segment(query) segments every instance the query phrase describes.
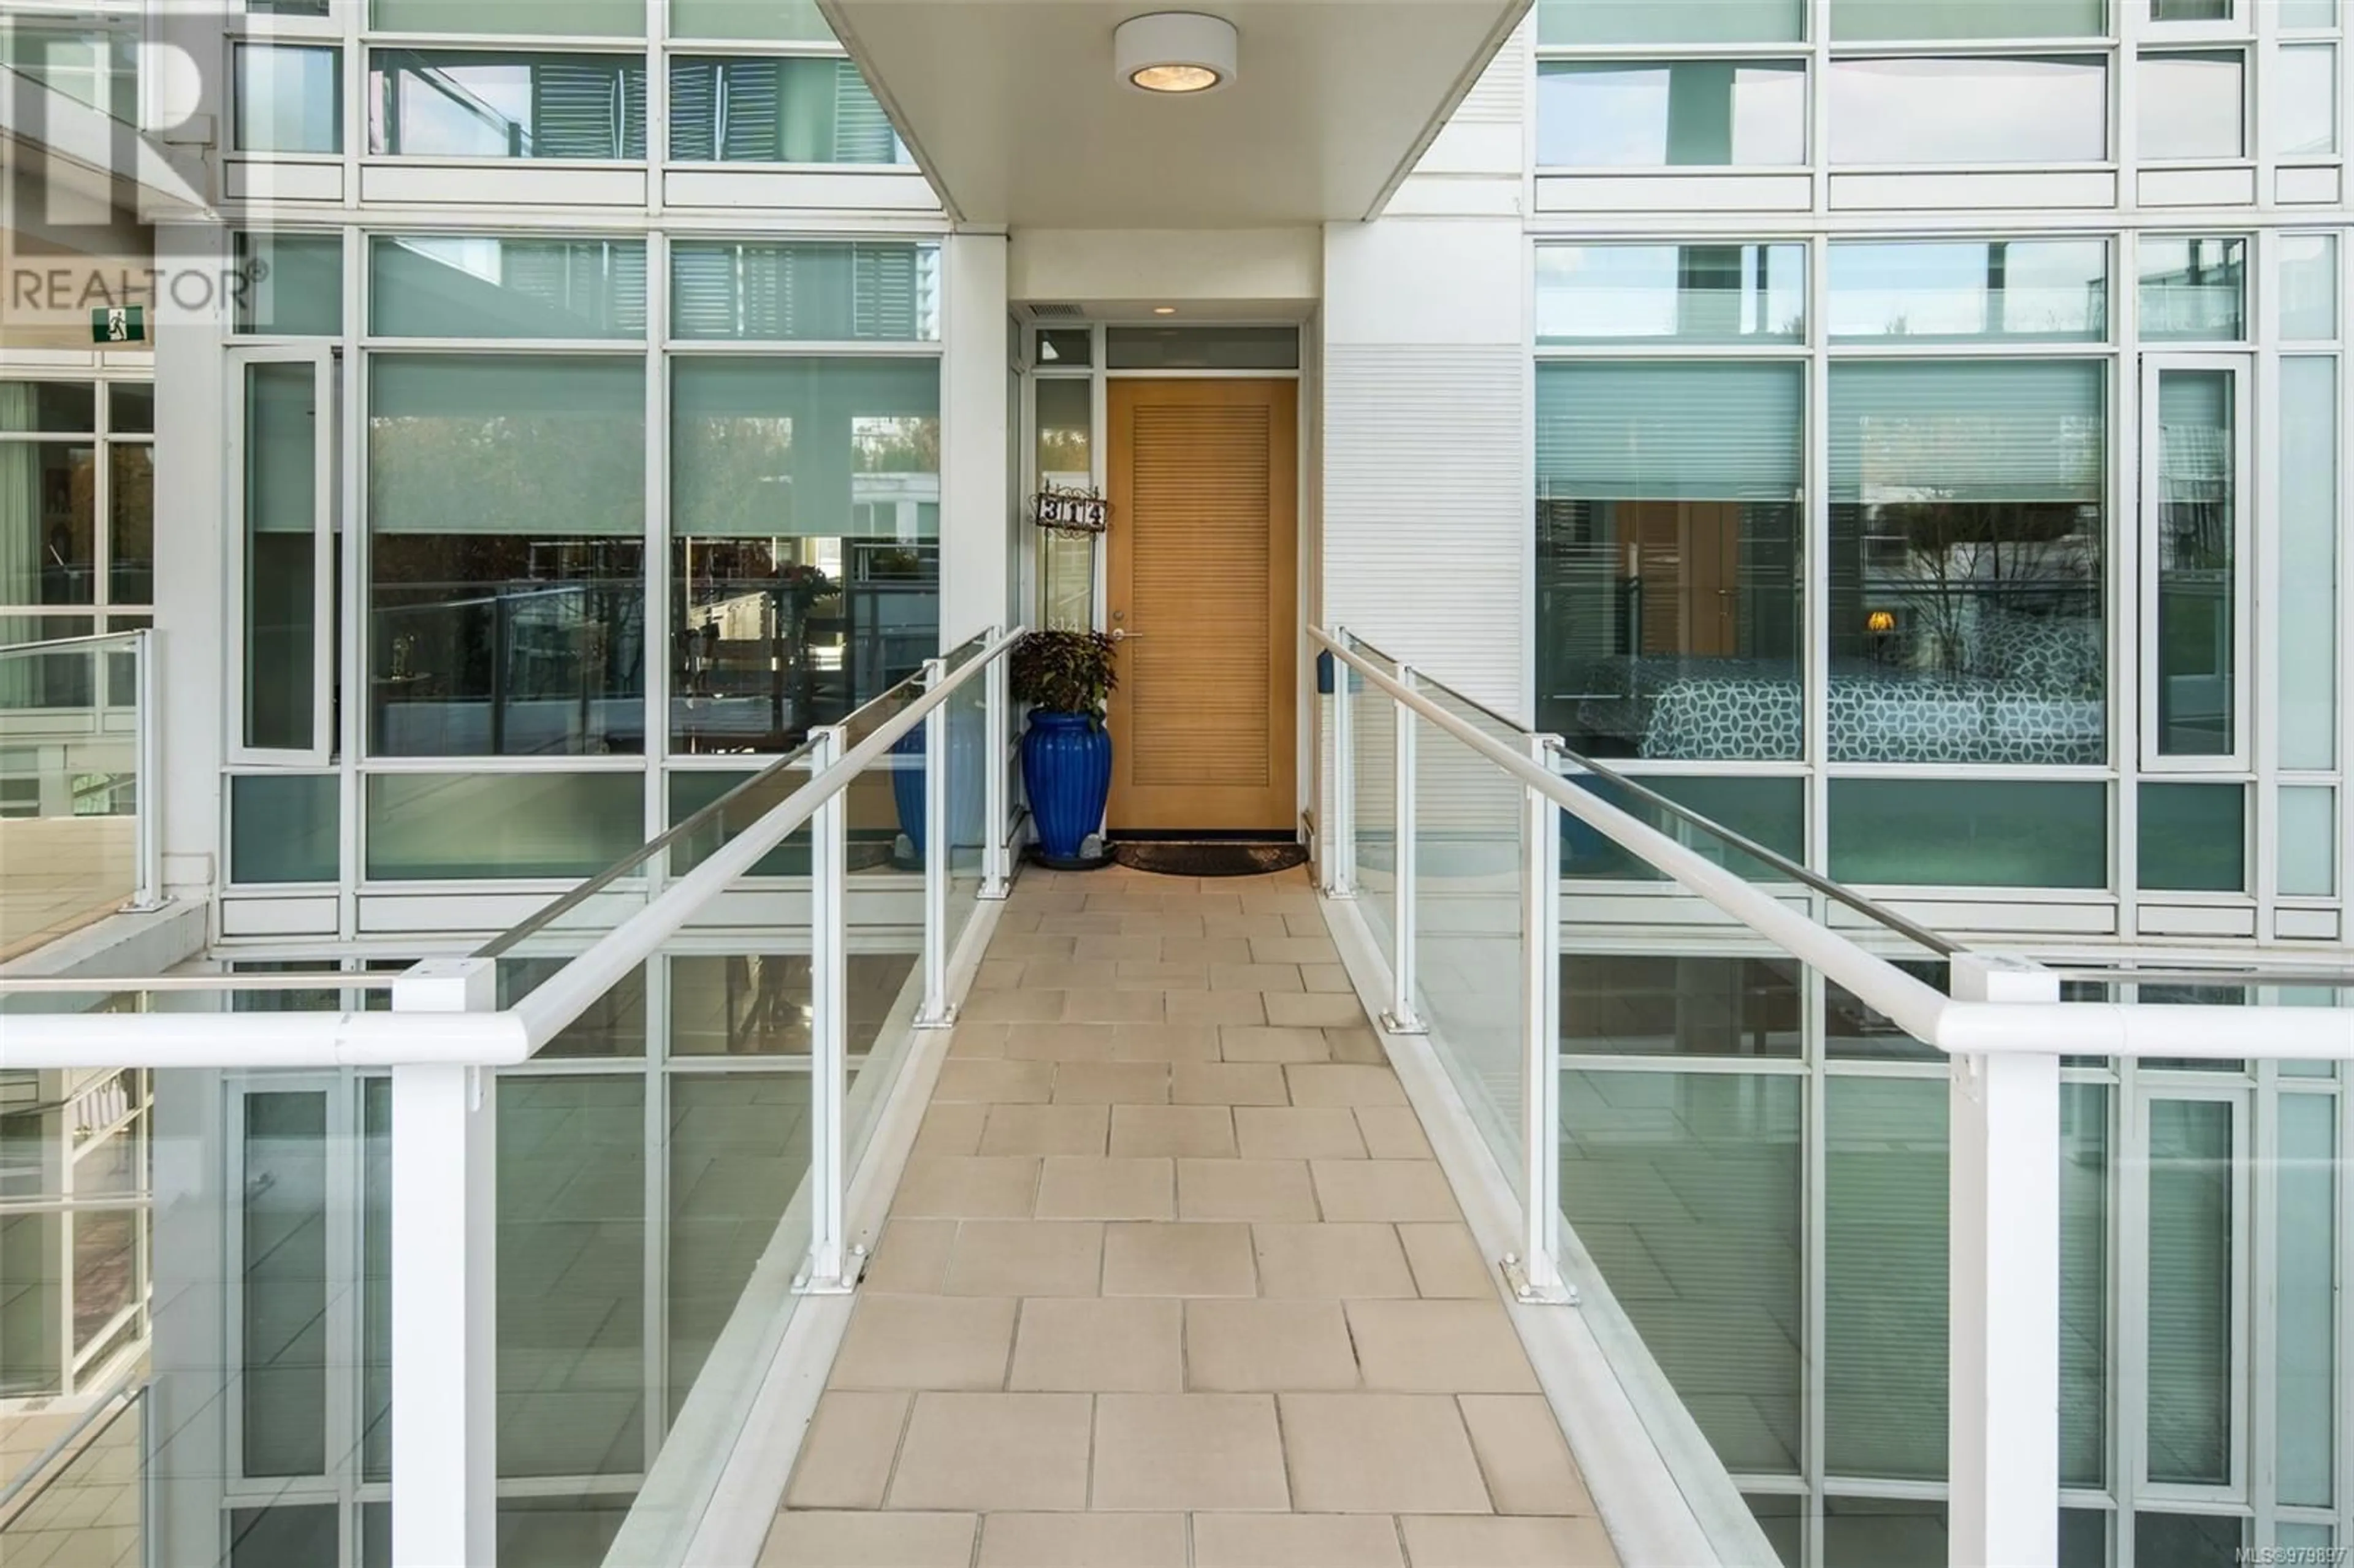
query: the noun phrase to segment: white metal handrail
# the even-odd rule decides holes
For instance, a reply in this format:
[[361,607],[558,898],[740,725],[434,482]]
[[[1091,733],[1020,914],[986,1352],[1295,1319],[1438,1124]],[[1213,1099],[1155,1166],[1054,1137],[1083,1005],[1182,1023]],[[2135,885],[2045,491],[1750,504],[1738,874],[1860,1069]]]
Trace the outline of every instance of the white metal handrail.
[[[308,1011],[239,1015],[235,1031],[224,1031],[216,1013],[9,1014],[0,1023],[0,1065],[12,1068],[225,1067],[389,1067],[411,1063],[502,1067],[530,1059],[787,837],[811,821],[821,804],[837,796],[960,688],[1002,657],[1021,636],[1019,630],[992,636],[974,657],[939,679],[658,895],[506,1010],[420,1018],[408,1012]],[[229,989],[214,981],[175,977],[162,985],[133,978],[109,980],[105,990]],[[324,974],[300,978],[321,991],[364,983],[358,978]],[[447,969],[448,960],[419,968]]]
[[[2009,1052],[2232,1060],[2247,1056],[2248,1010],[2221,1004],[2144,1005],[2110,1002],[1980,1002],[1950,997],[1632,816],[1509,748],[1413,688],[1390,677],[1323,628],[1310,634],[1403,709],[1437,728],[1743,925],[1829,977],[1921,1042],[1953,1055]],[[2268,1009],[2263,1055],[2285,1059],[2354,1060],[2354,1009]]]
[[[2060,1097],[2062,1056],[2354,1060],[2354,1009],[2062,1002],[2060,970],[1932,942],[1950,963],[1951,995],[1937,990],[1553,770],[1553,740],[1510,724],[1518,750],[1439,704],[1403,661],[1388,674],[1336,632],[1310,629],[1314,641],[1395,706],[1395,920],[1391,935],[1392,1033],[1428,1027],[1416,1013],[1416,729],[1428,723],[1521,787],[1521,1066],[1522,1169],[1507,1172],[1522,1211],[1523,1255],[1501,1260],[1523,1305],[1577,1300],[1561,1269],[1568,1246],[1560,1227],[1558,820],[1564,811],[1952,1059],[1948,1114],[1948,1560],[1954,1568],[2052,1564],[2058,1552]],[[1646,1405],[1656,1445],[1688,1457],[1677,1476],[1725,1527],[1710,1538],[1729,1561],[1756,1554],[1737,1491],[1695,1436],[1690,1415],[1670,1393]],[[1325,883],[1335,898],[1354,897],[1355,838],[1350,681],[1337,681]],[[1903,928],[1866,899],[1816,885],[1815,892]],[[1441,1020],[1434,1039],[1442,1061],[1461,1062]],[[2248,1038],[2254,1017],[2262,1018],[2262,1041]]]

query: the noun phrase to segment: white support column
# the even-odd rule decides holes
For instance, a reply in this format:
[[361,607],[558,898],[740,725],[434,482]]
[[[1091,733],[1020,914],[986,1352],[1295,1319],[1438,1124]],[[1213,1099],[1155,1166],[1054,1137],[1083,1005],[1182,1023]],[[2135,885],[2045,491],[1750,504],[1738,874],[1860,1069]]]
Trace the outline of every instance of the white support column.
[[[1379,1021],[1392,1033],[1427,1033],[1415,1009],[1416,935],[1415,925],[1416,871],[1417,836],[1416,820],[1416,715],[1402,704],[1395,705],[1394,749],[1394,918],[1393,991],[1391,1007]],[[1396,682],[1411,691],[1416,684],[1414,671],[1401,662],[1396,669]]]
[[1007,238],[1002,234],[960,231],[944,238],[941,260],[941,383],[940,649],[954,648],[982,628],[1013,623],[1013,496],[1009,470]]
[[985,830],[981,884],[978,897],[997,902],[1009,897],[1012,875],[1007,833],[1011,719],[1007,654],[991,659],[983,675],[985,686],[982,750]]
[[[434,1064],[391,1069],[392,1552],[395,1568],[493,1568],[496,1556],[495,1371],[495,1075],[490,1069]],[[396,1012],[483,1012],[496,1007],[495,961],[472,959],[421,962],[396,980],[391,997]]]
[[[1355,844],[1353,737],[1351,685],[1352,671],[1337,654],[1327,652],[1334,675],[1331,730],[1333,760],[1327,775],[1331,794],[1321,824],[1323,831],[1326,893],[1333,898],[1352,898],[1355,895],[1354,855]],[[1346,641],[1345,630],[1335,628],[1335,641]]]
[[[1559,1225],[1560,1130],[1558,1106],[1560,808],[1539,790],[1523,789],[1522,923],[1524,1055],[1524,1226],[1522,1254],[1506,1261],[1506,1276],[1523,1304],[1573,1305],[1577,1297],[1562,1280],[1556,1247]],[[1551,771],[1558,736],[1539,735],[1529,737],[1532,758]]]
[[[2052,1565],[2058,1552],[2060,1072],[2058,1054],[1958,1055],[1952,1058],[1949,1136],[1949,1562],[1956,1568]],[[2058,977],[2020,960],[1959,954],[1952,963],[1952,994],[1957,1001],[2058,1002]]]
[[[846,910],[847,813],[843,794],[838,791],[816,807],[811,822],[811,1239],[808,1260],[793,1285],[801,1294],[846,1294],[855,1286],[856,1270],[845,1246],[844,1098],[846,1088]],[[822,772],[843,756],[845,736],[838,726],[812,729],[811,771]]]
[[[931,709],[923,721],[923,769],[924,872],[922,967],[924,995],[914,1022],[917,1028],[949,1027],[954,1021],[947,995],[947,909],[950,875],[948,794],[949,785],[948,703],[944,701]],[[936,691],[946,679],[946,662],[932,659],[924,664],[927,691]]]

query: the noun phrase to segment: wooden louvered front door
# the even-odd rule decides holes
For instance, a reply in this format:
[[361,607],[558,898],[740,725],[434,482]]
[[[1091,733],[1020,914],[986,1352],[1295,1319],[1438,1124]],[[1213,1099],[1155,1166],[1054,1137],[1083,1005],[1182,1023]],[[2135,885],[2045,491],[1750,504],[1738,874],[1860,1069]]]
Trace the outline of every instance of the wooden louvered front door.
[[1292,831],[1297,825],[1295,779],[1297,648],[1297,382],[1204,379],[1109,382],[1108,627],[1120,641],[1119,686],[1109,709],[1116,759],[1108,821],[1113,831]]

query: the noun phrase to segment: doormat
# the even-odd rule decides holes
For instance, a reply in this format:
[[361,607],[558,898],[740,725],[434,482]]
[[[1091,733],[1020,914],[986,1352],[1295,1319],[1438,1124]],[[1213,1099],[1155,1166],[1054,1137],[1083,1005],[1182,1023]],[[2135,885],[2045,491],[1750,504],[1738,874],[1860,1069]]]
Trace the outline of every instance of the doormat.
[[1195,841],[1129,841],[1118,843],[1112,852],[1117,863],[1143,872],[1177,876],[1218,877],[1268,874],[1305,864],[1309,855],[1305,847],[1296,842],[1208,842]]

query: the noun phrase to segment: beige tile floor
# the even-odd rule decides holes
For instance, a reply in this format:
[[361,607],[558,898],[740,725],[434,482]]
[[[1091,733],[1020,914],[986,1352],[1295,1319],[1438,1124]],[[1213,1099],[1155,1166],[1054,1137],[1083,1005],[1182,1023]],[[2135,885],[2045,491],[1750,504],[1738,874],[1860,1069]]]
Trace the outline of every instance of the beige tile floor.
[[112,913],[136,892],[136,821],[127,815],[0,820],[0,961],[16,957]]
[[1024,877],[1005,912],[960,1025],[760,1564],[781,1568],[1571,1568],[1616,1563],[1613,1550],[1440,1169],[1341,968],[1305,874],[1199,882],[1113,872]]

